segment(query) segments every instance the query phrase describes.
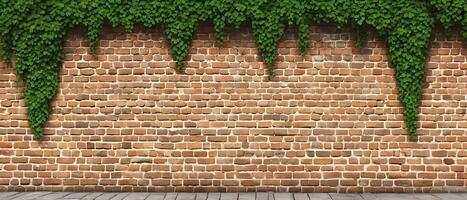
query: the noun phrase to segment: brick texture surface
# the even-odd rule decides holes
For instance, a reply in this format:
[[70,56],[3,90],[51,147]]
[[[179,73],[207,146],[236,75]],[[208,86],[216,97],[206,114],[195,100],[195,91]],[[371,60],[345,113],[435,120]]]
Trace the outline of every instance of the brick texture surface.
[[429,52],[420,119],[419,142],[408,142],[404,126],[401,106],[398,100],[397,84],[394,77],[395,69],[388,65],[388,48],[380,37],[371,30],[365,48],[355,48],[355,35],[351,29],[325,25],[311,25],[311,49],[302,57],[297,46],[297,36],[293,30],[288,31],[278,47],[277,77],[269,81],[250,28],[245,25],[240,28],[227,30],[224,48],[216,46],[211,24],[204,24],[196,31],[187,64],[186,74],[175,73],[168,42],[160,28],[146,29],[138,27],[131,33],[105,28],[95,57],[90,54],[84,31],[71,30],[64,42],[66,56],[60,71],[60,85],[52,105],[53,110],[46,128],[47,139],[40,143],[34,141],[27,122],[27,111],[23,97],[24,82],[17,82],[13,68],[0,63],[0,191],[188,191],[279,191],[302,192],[416,192],[467,191],[467,44],[462,41],[458,28],[447,38],[440,29],[435,31]]

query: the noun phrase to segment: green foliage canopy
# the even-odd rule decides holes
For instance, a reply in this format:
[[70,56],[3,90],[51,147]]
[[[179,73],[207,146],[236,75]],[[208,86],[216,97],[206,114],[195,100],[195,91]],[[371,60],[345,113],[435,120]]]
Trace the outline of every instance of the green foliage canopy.
[[267,65],[270,79],[274,78],[274,66],[277,56],[276,47],[286,27],[295,27],[298,31],[298,45],[303,54],[309,46],[309,22],[335,23],[339,26],[350,24],[355,28],[358,36],[358,46],[363,46],[368,26],[374,28],[386,41],[389,48],[391,65],[396,67],[396,77],[398,81],[400,99],[403,106],[406,125],[410,139],[415,139],[421,93],[421,86],[424,79],[425,61],[430,38],[434,22],[440,22],[448,32],[453,25],[462,25],[463,35],[467,39],[467,0],[434,0],[428,1],[414,0],[233,0],[106,0],[0,0],[0,33],[3,59],[8,62],[12,53],[16,55],[16,75],[26,82],[25,97],[28,108],[28,121],[37,139],[43,138],[43,127],[47,120],[50,110],[50,102],[53,98],[58,84],[58,70],[63,59],[62,41],[68,29],[77,26],[82,26],[86,28],[92,51],[96,46],[103,23],[111,23],[114,27],[123,26],[127,31],[131,31],[134,24],[142,24],[147,27],[161,25],[171,45],[171,53],[176,63],[176,70],[182,74],[184,67],[183,63],[189,52],[193,33],[200,22],[212,19],[218,43],[222,45],[224,28],[228,25],[238,26],[245,21],[251,22],[258,47],[264,61]]

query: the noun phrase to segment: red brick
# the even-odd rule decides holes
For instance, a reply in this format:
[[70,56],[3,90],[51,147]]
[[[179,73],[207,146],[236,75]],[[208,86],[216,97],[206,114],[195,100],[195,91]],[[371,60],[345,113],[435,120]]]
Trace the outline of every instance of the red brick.
[[378,34],[370,29],[367,48],[355,49],[355,35],[349,26],[338,29],[332,25],[310,25],[310,35],[315,46],[303,56],[299,53],[295,33],[287,33],[279,44],[276,78],[268,81],[266,67],[262,60],[249,26],[241,27],[240,31],[226,30],[225,48],[213,47],[215,37],[211,25],[200,25],[194,36],[195,40],[186,63],[186,74],[176,73],[169,43],[160,29],[148,30],[136,28],[134,33],[103,31],[96,57],[90,56],[85,34],[73,31],[64,39],[65,59],[60,71],[59,87],[51,105],[52,111],[45,129],[46,137],[41,143],[34,141],[27,120],[27,108],[24,99],[24,83],[16,81],[15,68],[0,64],[0,191],[14,190],[35,191],[44,190],[89,191],[152,191],[189,192],[222,191],[373,192],[397,192],[456,191],[465,186],[467,157],[466,88],[467,52],[459,30],[453,31],[449,39],[444,36],[440,27],[436,28],[427,59],[425,85],[420,109],[419,138],[417,142],[408,141],[395,76],[395,69],[388,64],[389,56],[387,46]]

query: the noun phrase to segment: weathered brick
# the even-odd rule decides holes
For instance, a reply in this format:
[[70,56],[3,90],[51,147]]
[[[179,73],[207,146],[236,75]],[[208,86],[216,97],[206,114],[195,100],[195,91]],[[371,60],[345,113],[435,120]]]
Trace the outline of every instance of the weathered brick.
[[137,28],[131,33],[105,27],[95,57],[90,55],[84,34],[72,31],[65,39],[65,59],[60,72],[61,77],[49,120],[45,128],[46,137],[42,143],[34,142],[27,120],[27,110],[24,98],[24,83],[16,83],[15,69],[0,62],[0,161],[2,169],[0,173],[0,190],[46,190],[95,191],[104,189],[111,191],[267,191],[330,192],[415,192],[430,191],[435,185],[441,192],[465,186],[467,127],[465,120],[467,92],[465,84],[467,67],[466,60],[467,51],[457,29],[448,40],[438,26],[430,47],[420,110],[419,137],[417,142],[409,142],[404,129],[403,110],[399,101],[395,69],[388,65],[387,45],[374,31],[370,30],[366,49],[355,48],[354,33],[350,27],[337,28],[329,25],[310,25],[311,39],[314,46],[303,56],[299,53],[295,33],[287,33],[279,44],[276,76],[273,81],[267,79],[266,68],[256,47],[251,28],[246,26],[237,31],[227,30],[225,48],[212,46],[215,37],[210,25],[200,25],[186,62],[186,75],[174,72],[175,63],[170,54],[170,46],[162,31]]

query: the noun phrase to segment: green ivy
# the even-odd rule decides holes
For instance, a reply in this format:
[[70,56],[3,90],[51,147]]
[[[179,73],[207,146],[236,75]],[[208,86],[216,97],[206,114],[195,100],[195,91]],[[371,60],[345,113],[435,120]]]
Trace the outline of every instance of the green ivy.
[[465,0],[431,0],[430,5],[435,12],[435,19],[439,21],[443,26],[444,27],[446,32],[449,34],[453,25],[460,23],[464,18],[465,21],[466,17],[467,3]]
[[309,23],[334,23],[338,26],[349,25],[355,28],[357,35],[357,46],[363,46],[369,27],[375,30],[386,40],[390,54],[390,62],[396,69],[400,100],[404,108],[404,116],[410,140],[416,138],[418,112],[421,96],[421,88],[424,78],[426,55],[434,22],[440,22],[448,33],[454,25],[461,25],[463,37],[467,39],[467,4],[466,0],[324,0],[174,0],[80,0],[0,0],[0,38],[3,58],[7,63],[13,53],[16,57],[16,75],[26,82],[25,97],[28,108],[28,120],[36,138],[41,139],[43,135],[43,127],[47,120],[50,110],[50,102],[53,98],[58,84],[58,70],[63,59],[62,40],[70,28],[80,26],[86,28],[90,47],[93,52],[97,45],[103,24],[110,23],[114,27],[122,26],[128,31],[132,31],[134,24],[142,24],[147,27],[161,26],[171,45],[171,53],[176,63],[176,70],[182,74],[185,59],[188,55],[193,33],[200,22],[209,20],[213,22],[217,42],[222,45],[224,28],[230,24],[238,27],[242,23],[250,21],[257,44],[268,70],[268,78],[274,78],[274,67],[277,55],[277,45],[287,27],[296,27],[298,34],[298,46],[303,54],[309,46]]
[[268,73],[268,78],[271,79],[275,76],[274,69],[274,64],[276,60],[277,54],[276,49],[277,45],[283,34],[285,26],[283,22],[281,22],[279,12],[281,10],[275,9],[265,11],[257,12],[253,17],[252,25],[253,29],[253,33],[255,37],[258,48],[262,54],[262,58],[267,65]]
[[364,25],[359,25],[353,24],[352,26],[355,28],[357,36],[356,41],[356,46],[359,48],[363,48],[367,39],[368,34],[368,30],[366,26]]

